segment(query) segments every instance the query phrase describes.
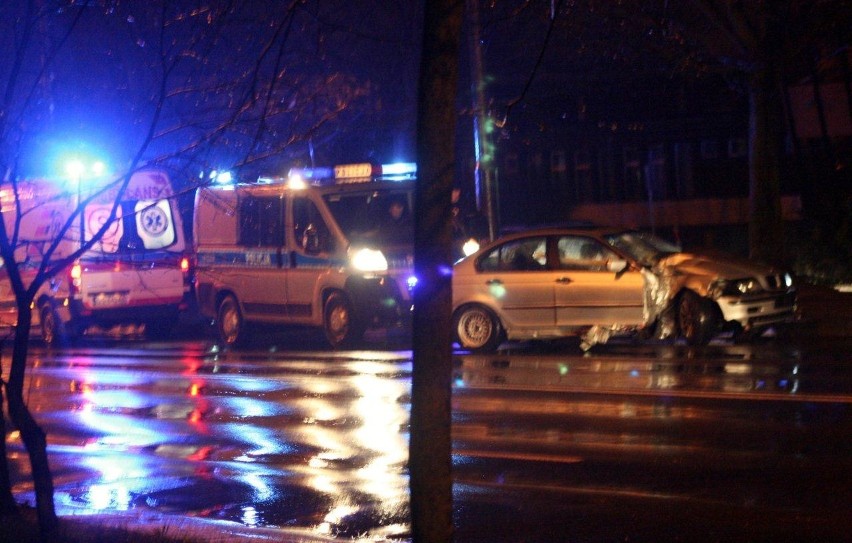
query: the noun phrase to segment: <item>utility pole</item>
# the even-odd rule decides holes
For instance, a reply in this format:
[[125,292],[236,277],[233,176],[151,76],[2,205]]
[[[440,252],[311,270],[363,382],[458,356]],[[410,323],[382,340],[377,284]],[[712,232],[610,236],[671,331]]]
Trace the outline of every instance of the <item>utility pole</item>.
[[486,111],[484,73],[481,44],[479,6],[479,0],[467,0],[468,19],[471,25],[469,44],[471,59],[471,93],[473,101],[473,132],[475,165],[474,180],[477,210],[487,218],[489,239],[493,240],[496,236],[497,225],[494,202],[493,157],[493,147],[489,135],[493,124],[490,120]]

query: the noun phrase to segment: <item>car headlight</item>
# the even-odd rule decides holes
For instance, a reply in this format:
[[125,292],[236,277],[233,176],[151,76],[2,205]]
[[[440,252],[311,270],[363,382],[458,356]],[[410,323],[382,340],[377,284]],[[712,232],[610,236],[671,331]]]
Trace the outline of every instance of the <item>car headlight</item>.
[[387,260],[383,253],[379,250],[363,248],[357,249],[350,249],[349,254],[350,263],[355,269],[364,272],[382,272],[388,270],[388,265]]
[[789,273],[785,273],[783,277],[785,287],[789,288],[793,286],[793,279],[791,274]]
[[758,281],[752,278],[746,278],[734,280],[718,280],[710,287],[709,292],[710,297],[715,299],[724,296],[741,296],[761,291],[762,287]]

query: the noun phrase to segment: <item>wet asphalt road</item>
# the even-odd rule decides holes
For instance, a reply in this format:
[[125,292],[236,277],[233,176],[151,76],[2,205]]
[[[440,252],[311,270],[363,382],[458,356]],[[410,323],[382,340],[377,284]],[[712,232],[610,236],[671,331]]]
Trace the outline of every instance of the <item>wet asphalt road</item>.
[[[805,346],[776,341],[747,346],[720,343],[696,351],[681,346],[615,343],[582,355],[573,344],[523,345],[489,356],[456,353],[454,374],[454,510],[457,542],[668,541],[843,541],[852,533],[852,379],[849,343],[837,341]],[[410,354],[401,343],[380,341],[357,353],[294,349],[293,341],[237,352],[220,352],[204,340],[163,343],[103,339],[53,353],[34,346],[27,390],[30,408],[47,432],[59,513],[105,513],[143,510],[236,522],[246,526],[296,529],[349,542],[408,539],[407,462]],[[25,455],[15,435],[9,439],[20,499],[31,497]]]

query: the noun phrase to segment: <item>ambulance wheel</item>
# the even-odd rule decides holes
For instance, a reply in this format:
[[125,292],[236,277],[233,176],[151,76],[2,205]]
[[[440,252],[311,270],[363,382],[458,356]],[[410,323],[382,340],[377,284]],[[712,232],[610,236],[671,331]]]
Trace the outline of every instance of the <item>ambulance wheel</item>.
[[219,340],[226,346],[239,346],[244,345],[248,342],[249,336],[249,331],[248,326],[243,317],[237,300],[233,295],[228,295],[221,302],[218,308],[216,322],[216,329]]
[[351,346],[361,340],[365,331],[362,324],[358,320],[352,305],[346,296],[339,292],[333,292],[325,301],[323,312],[323,329],[328,343],[334,348]]
[[42,331],[42,338],[45,344],[52,347],[61,345],[67,342],[69,338],[62,321],[51,302],[45,302],[40,306],[39,313]]

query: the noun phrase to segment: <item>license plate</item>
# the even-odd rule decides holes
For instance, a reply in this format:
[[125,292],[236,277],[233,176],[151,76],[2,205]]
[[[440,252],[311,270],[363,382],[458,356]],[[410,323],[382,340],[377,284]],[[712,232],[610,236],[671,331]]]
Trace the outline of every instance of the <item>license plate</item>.
[[127,293],[102,293],[90,297],[91,307],[110,307],[126,305],[127,301]]

